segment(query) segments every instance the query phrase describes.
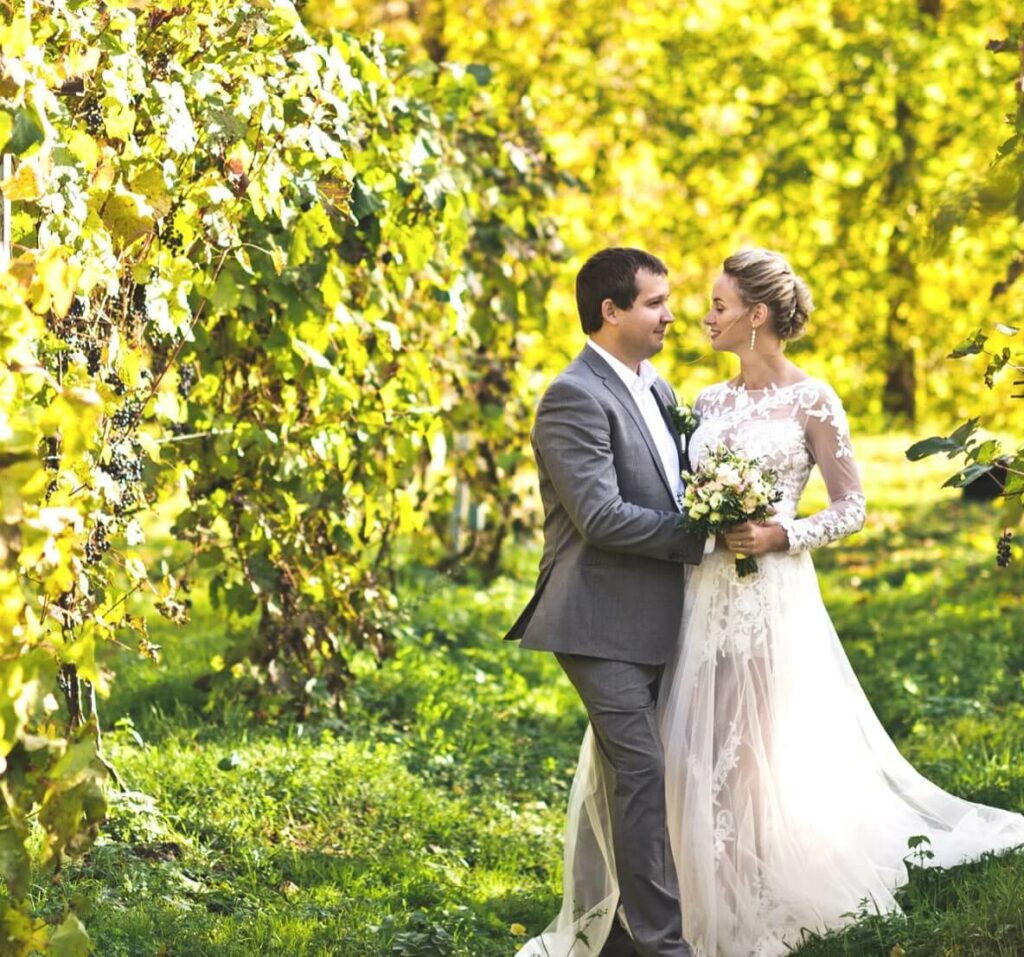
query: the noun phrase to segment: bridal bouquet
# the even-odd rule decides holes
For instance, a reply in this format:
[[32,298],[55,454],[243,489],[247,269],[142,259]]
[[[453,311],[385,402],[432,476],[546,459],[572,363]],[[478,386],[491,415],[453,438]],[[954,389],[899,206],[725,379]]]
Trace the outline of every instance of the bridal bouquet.
[[[749,521],[762,521],[774,514],[773,505],[783,497],[774,471],[761,468],[758,461],[746,458],[720,445],[695,471],[681,474],[686,487],[680,501],[686,526],[693,531],[714,534],[734,525]],[[755,557],[737,554],[736,571],[740,578],[756,572],[758,566]]]

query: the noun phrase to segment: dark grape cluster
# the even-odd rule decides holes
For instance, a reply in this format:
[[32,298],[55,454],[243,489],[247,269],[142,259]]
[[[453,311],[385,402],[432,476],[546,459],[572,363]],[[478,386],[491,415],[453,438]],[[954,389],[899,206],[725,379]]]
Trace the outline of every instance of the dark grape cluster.
[[107,317],[115,322],[120,320],[123,316],[124,308],[123,299],[120,292],[112,296],[107,300],[105,312]]
[[99,372],[102,360],[102,348],[98,343],[90,342],[85,345],[84,350],[87,362],[88,371],[90,375],[95,375]]
[[198,379],[198,374],[194,365],[190,363],[186,363],[179,368],[179,379],[177,389],[178,393],[182,398],[187,399],[192,389],[195,385]]
[[143,284],[139,284],[134,287],[130,308],[130,316],[139,321],[145,322],[148,318],[146,292],[146,286]]
[[142,477],[142,463],[136,455],[129,454],[125,446],[118,446],[113,449],[108,461],[101,463],[101,468],[117,482],[125,484],[129,484],[141,481]]
[[183,237],[174,224],[175,217],[180,205],[180,200],[172,205],[163,219],[158,229],[158,236],[167,248],[173,252],[181,252],[183,248]]
[[107,538],[106,528],[102,524],[97,524],[90,535],[85,547],[86,561],[90,564],[96,564],[101,560],[104,553],[109,550],[110,544]]
[[1011,530],[1004,530],[997,544],[997,565],[1002,568],[1006,567],[1010,564],[1011,558],[1011,544],[1013,536]]
[[154,59],[151,68],[153,77],[159,79],[165,78],[167,74],[170,61],[170,57],[166,51],[160,51]]
[[166,247],[173,252],[181,252],[183,249],[183,236],[169,220],[160,233],[160,237]]
[[129,430],[136,422],[142,407],[141,400],[134,398],[130,398],[125,402],[123,406],[114,413],[111,418],[111,422],[115,430],[122,432]]
[[102,109],[97,101],[91,100],[86,105],[83,114],[87,129],[90,134],[94,136],[100,135],[104,129],[104,121]]
[[122,518],[135,511],[138,504],[139,499],[135,490],[129,486],[122,486],[120,500],[114,507],[114,513],[118,518]]
[[112,387],[115,396],[121,397],[127,392],[126,387],[120,376],[115,372],[111,372],[105,377],[105,382]]

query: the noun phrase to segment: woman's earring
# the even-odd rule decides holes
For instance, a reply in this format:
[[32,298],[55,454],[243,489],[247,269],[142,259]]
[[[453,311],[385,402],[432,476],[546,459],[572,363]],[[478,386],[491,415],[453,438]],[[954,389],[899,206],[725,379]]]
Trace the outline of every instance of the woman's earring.
[[752,327],[751,333],[750,346],[750,351],[755,351],[756,335],[757,327]]

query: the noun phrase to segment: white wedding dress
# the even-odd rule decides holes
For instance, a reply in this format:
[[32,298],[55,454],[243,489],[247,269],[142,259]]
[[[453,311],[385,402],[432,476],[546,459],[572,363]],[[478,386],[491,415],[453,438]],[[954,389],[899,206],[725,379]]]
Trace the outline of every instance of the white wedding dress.
[[[873,712],[851,668],[821,598],[809,550],[861,529],[866,512],[843,409],[833,389],[819,380],[809,379],[787,386],[752,392],[723,382],[702,392],[695,405],[701,421],[689,444],[692,466],[719,443],[758,459],[778,473],[784,497],[775,508],[790,541],[791,551],[760,556],[758,573],[738,579],[732,553],[717,550],[686,572],[686,602],[677,656],[668,664],[659,701],[660,727],[665,749],[668,822],[679,880],[684,933],[699,957],[778,957],[800,943],[802,928],[818,931],[847,923],[863,901],[883,912],[898,908],[891,891],[907,879],[908,838],[927,835],[936,865],[951,866],[984,853],[1024,844],[1024,816],[961,800],[926,780],[902,757]],[[606,790],[608,776],[588,728],[570,796],[564,864],[564,896],[561,912],[544,933],[519,950],[517,957],[597,956],[610,929],[618,899]],[[798,502],[815,463],[825,479],[831,506],[807,518],[795,519]]]

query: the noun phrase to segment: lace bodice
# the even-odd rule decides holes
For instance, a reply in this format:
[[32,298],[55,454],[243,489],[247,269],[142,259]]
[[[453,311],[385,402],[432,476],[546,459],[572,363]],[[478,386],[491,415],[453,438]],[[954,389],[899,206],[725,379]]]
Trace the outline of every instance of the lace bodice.
[[[696,468],[704,454],[722,444],[745,455],[760,459],[764,466],[776,470],[784,497],[776,506],[776,520],[786,529],[791,552],[813,549],[858,531],[865,524],[866,504],[850,442],[847,419],[840,400],[830,385],[811,377],[790,385],[750,391],[723,381],[701,392],[694,405],[701,422],[690,441],[690,463]],[[803,519],[795,518],[799,501],[815,463],[823,475],[830,501],[829,507]]]

